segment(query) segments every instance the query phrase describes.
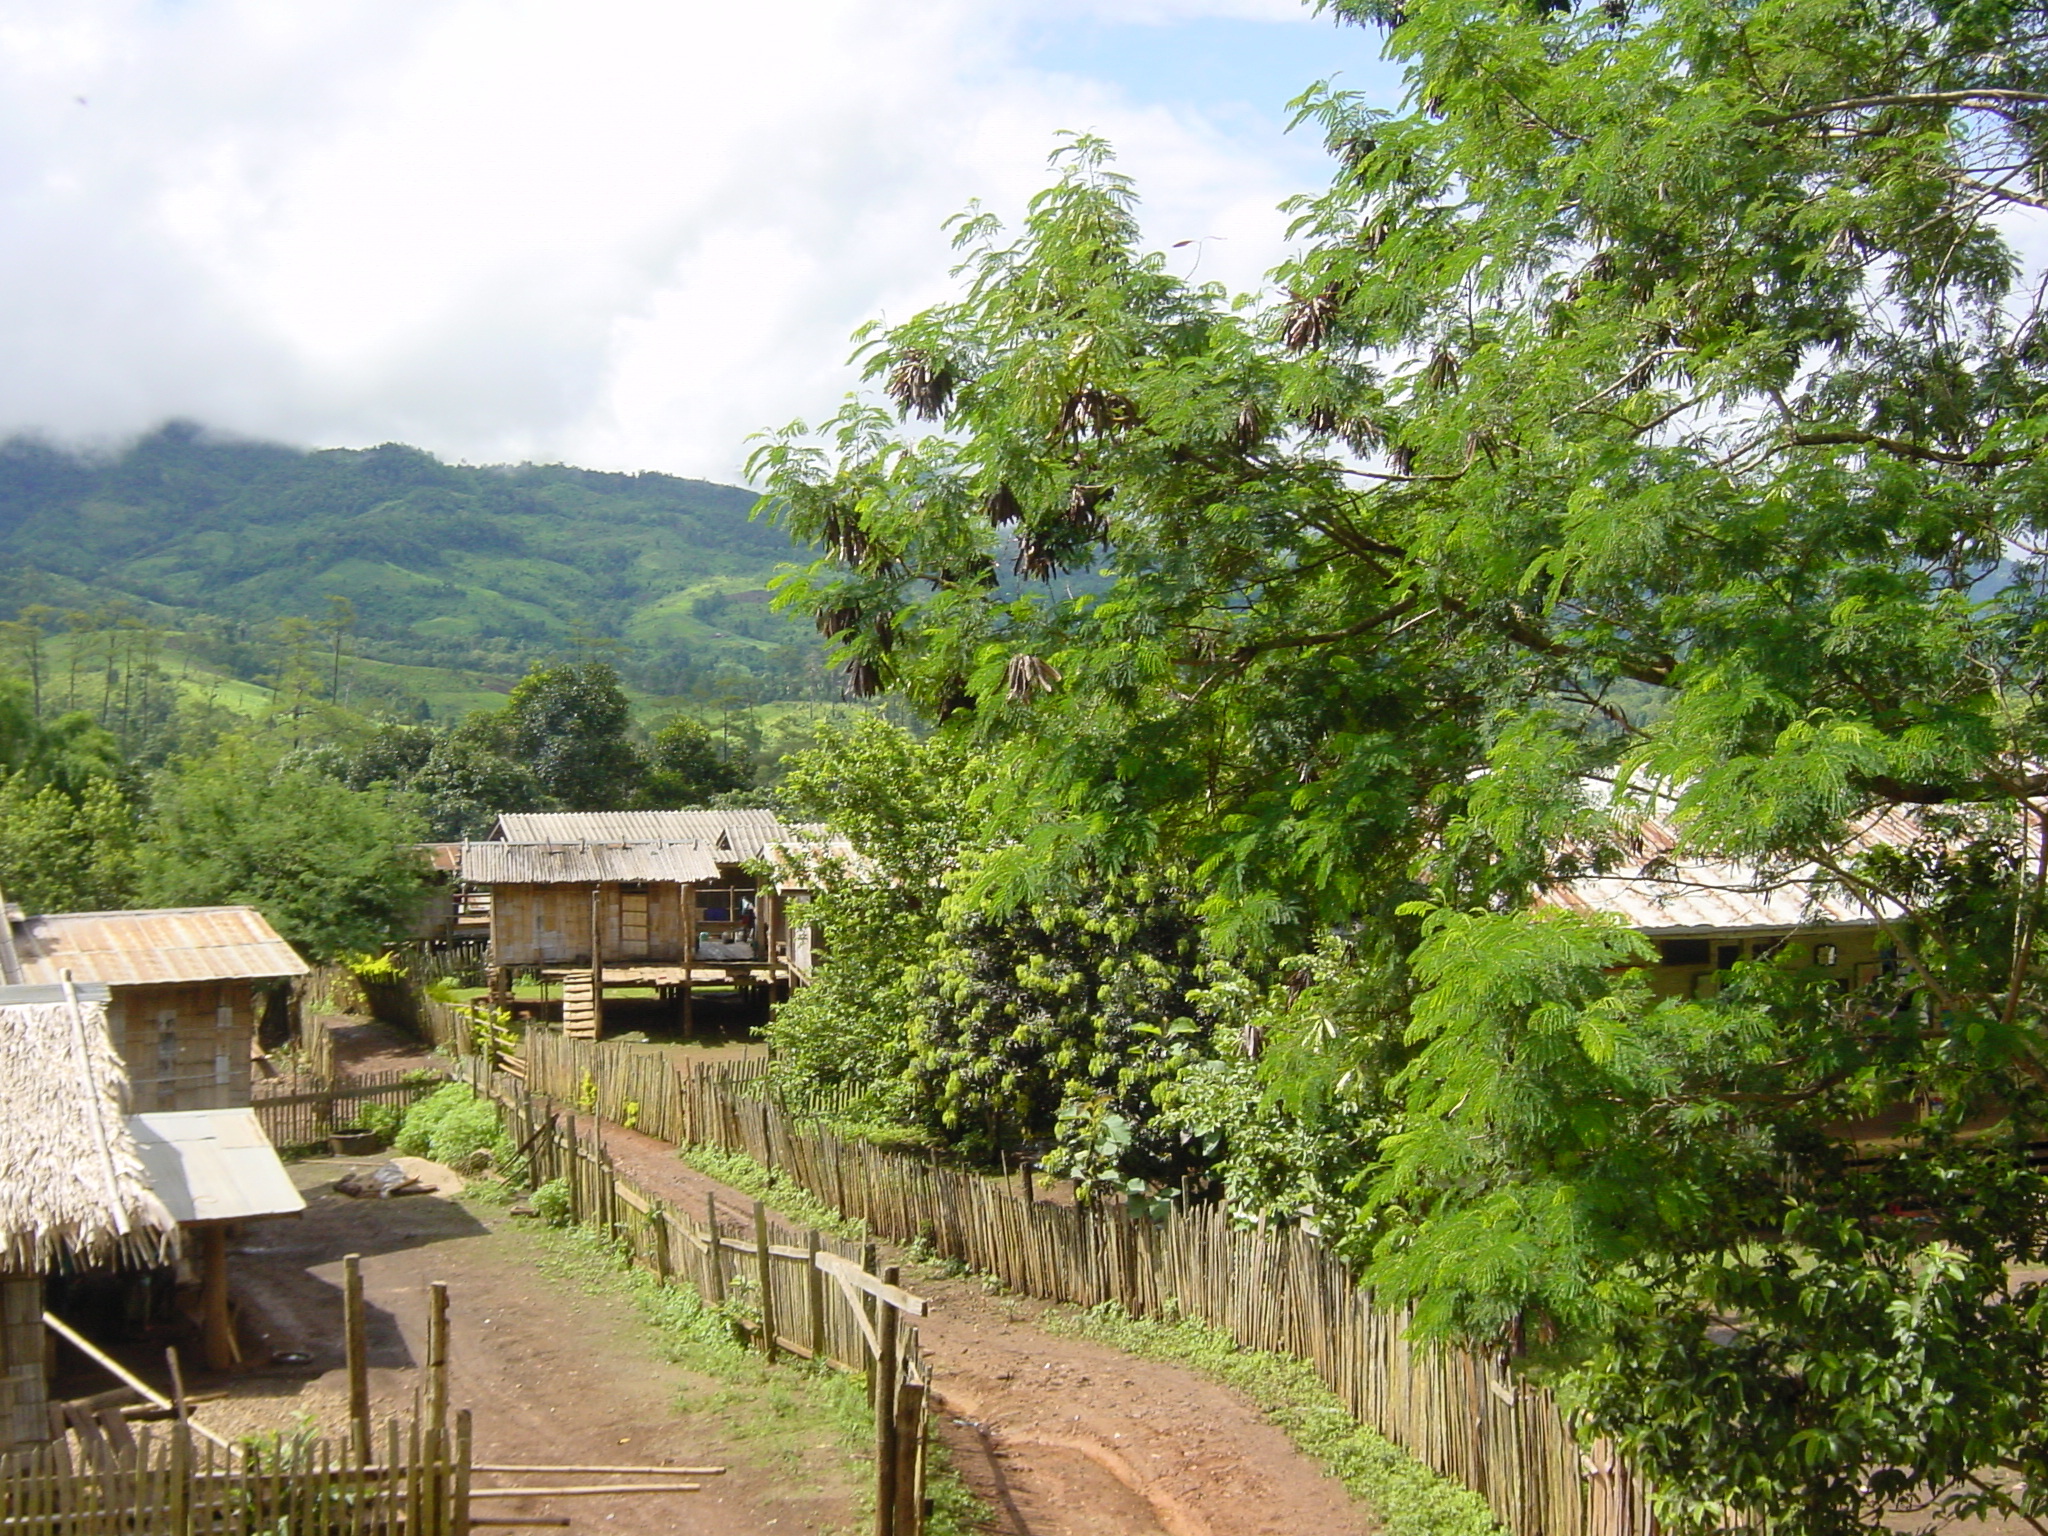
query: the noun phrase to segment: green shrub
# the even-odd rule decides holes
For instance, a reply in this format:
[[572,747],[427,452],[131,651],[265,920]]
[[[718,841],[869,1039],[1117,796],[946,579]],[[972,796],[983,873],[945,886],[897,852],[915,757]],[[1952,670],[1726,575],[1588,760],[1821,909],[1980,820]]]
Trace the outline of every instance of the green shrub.
[[479,1150],[489,1150],[501,1167],[510,1161],[512,1149],[500,1129],[496,1108],[489,1100],[477,1097],[463,1084],[450,1083],[407,1110],[395,1141],[395,1150],[404,1155],[426,1157],[452,1166]]
[[536,1216],[550,1227],[565,1227],[571,1224],[572,1216],[568,1187],[565,1180],[557,1178],[540,1185],[533,1191],[529,1202]]
[[373,1132],[388,1146],[398,1137],[406,1112],[397,1105],[373,1103],[361,1106],[354,1123],[361,1129]]

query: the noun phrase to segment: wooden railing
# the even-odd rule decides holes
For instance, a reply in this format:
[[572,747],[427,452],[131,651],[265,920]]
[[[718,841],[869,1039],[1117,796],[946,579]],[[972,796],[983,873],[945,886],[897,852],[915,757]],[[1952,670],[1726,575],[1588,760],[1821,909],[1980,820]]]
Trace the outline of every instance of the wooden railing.
[[889,1240],[922,1242],[1027,1294],[1087,1306],[1114,1302],[1141,1316],[1190,1315],[1222,1329],[1244,1347],[1278,1351],[1306,1359],[1356,1416],[1436,1470],[1476,1490],[1515,1536],[1652,1536],[1655,1523],[1645,1482],[1603,1442],[1582,1442],[1550,1393],[1523,1381],[1502,1360],[1410,1343],[1405,1314],[1380,1307],[1316,1236],[1298,1228],[1250,1231],[1218,1205],[1175,1210],[1150,1220],[1118,1204],[1067,1205],[1027,1199],[1009,1182],[942,1167],[835,1134],[780,1104],[763,1062],[680,1071],[658,1052],[615,1043],[574,1041],[537,1029],[525,1041],[523,1068],[530,1087],[679,1145],[706,1144],[749,1155]]
[[28,1536],[266,1536],[279,1532],[405,1532],[409,1536],[461,1536],[470,1529],[471,1457],[469,1414],[458,1414],[452,1437],[390,1420],[373,1458],[359,1458],[346,1445],[290,1433],[224,1450],[177,1422],[158,1432],[138,1425],[130,1443],[93,1461],[62,1441],[0,1457],[0,1531]]
[[619,1171],[599,1140],[578,1133],[575,1104],[537,1097],[511,1073],[490,1073],[479,1059],[468,1069],[472,1085],[498,1102],[506,1131],[533,1187],[562,1180],[573,1221],[603,1230],[632,1263],[656,1274],[664,1284],[686,1284],[745,1328],[770,1360],[783,1353],[866,1373],[875,1424],[876,1536],[918,1536],[924,1525],[929,1372],[919,1348],[914,1319],[925,1314],[925,1302],[899,1287],[895,1269],[876,1270],[876,1248],[787,1228],[754,1201],[750,1219],[735,1233],[710,1198],[701,1210],[687,1211],[642,1189]]

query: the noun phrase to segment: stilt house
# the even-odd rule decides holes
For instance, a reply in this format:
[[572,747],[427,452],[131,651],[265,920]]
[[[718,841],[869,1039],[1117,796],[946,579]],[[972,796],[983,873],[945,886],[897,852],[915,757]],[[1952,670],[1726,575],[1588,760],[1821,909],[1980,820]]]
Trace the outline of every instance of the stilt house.
[[563,981],[563,1027],[571,1034],[594,1038],[599,1031],[605,986],[651,986],[676,996],[688,1018],[693,987],[705,985],[786,987],[791,981],[785,911],[774,887],[753,873],[767,848],[791,838],[794,831],[766,810],[691,810],[643,812],[512,814],[501,816],[488,841],[464,845],[461,883],[489,892],[491,969],[494,991],[504,996],[516,971],[556,975]]
[[261,1006],[260,991],[306,973],[309,967],[256,910],[246,906],[20,916],[16,911],[0,927],[0,984],[57,983],[67,973],[78,983],[97,983],[110,989],[106,1018],[139,1111],[222,1110],[250,1104],[250,1061]]

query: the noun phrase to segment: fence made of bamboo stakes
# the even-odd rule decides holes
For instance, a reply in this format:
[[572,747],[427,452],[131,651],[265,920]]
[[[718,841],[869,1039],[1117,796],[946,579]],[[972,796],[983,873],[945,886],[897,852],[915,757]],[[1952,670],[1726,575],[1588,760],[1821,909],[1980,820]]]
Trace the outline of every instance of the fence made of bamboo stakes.
[[404,1110],[442,1085],[442,1078],[427,1079],[416,1072],[395,1072],[349,1077],[286,1076],[255,1086],[251,1104],[268,1139],[282,1151],[321,1145],[337,1129],[352,1123],[366,1105],[381,1104]]
[[[1171,1306],[1223,1329],[1241,1344],[1306,1358],[1357,1415],[1437,1470],[1474,1488],[1517,1536],[1646,1536],[1654,1530],[1647,1489],[1607,1451],[1603,1462],[1585,1453],[1549,1393],[1520,1384],[1502,1364],[1447,1350],[1417,1351],[1407,1343],[1405,1317],[1378,1309],[1311,1234],[1242,1232],[1218,1209],[1172,1211],[1156,1226],[1124,1210],[1022,1203],[1003,1185],[839,1138],[820,1126],[800,1124],[775,1098],[769,1064],[752,1062],[674,1073],[674,1095],[649,1094],[649,1102],[672,1100],[678,1111],[643,1129],[772,1160],[797,1183],[887,1238],[920,1240],[1029,1294],[1090,1306],[1112,1300],[1143,1316]],[[537,1034],[530,1045],[530,1081],[536,1089],[564,1094],[595,1083],[610,1045]]]
[[[459,1536],[466,1528],[455,1498],[468,1487],[467,1444],[428,1446],[428,1460],[398,1458],[399,1428],[394,1420],[387,1427],[388,1458],[381,1467],[359,1468],[338,1444],[295,1437],[255,1449],[236,1463],[177,1424],[161,1435],[139,1425],[133,1448],[107,1468],[77,1464],[65,1439],[0,1458],[0,1532],[34,1536],[186,1536],[198,1530],[213,1536],[254,1536],[279,1530],[368,1533],[407,1530]],[[434,1491],[426,1498],[415,1493],[422,1486]]]
[[[730,1299],[736,1276],[747,1274],[758,1314],[752,1326],[766,1354],[782,1349],[834,1363],[857,1371],[873,1364],[870,1336],[859,1315],[860,1303],[841,1285],[820,1286],[817,1257],[825,1252],[858,1263],[873,1284],[872,1257],[855,1260],[854,1245],[784,1227],[756,1203],[750,1232],[735,1237],[724,1232],[712,1199],[700,1224],[690,1214],[668,1205],[623,1176],[598,1140],[577,1135],[573,1116],[545,1113],[523,1082],[485,1070],[470,1074],[471,1087],[495,1099],[508,1135],[523,1130],[534,1141],[528,1157],[529,1177],[556,1166],[585,1221],[608,1229],[630,1261],[672,1284],[678,1276],[693,1276],[700,1295],[717,1305]],[[918,1536],[923,1520],[928,1369],[919,1358],[886,1402],[875,1402],[878,1456],[887,1456],[893,1496],[876,1510],[876,1536]],[[906,1326],[895,1332],[908,1359],[916,1355],[916,1329]],[[593,1071],[579,1078],[579,1093],[586,1102],[593,1084],[601,1096],[605,1089]],[[883,1309],[894,1320],[898,1312],[893,1304]]]

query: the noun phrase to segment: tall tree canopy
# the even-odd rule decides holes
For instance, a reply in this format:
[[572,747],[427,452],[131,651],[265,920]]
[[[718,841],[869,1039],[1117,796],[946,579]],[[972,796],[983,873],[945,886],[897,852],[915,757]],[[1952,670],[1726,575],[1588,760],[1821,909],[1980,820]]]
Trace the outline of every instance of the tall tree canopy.
[[[887,404],[857,399],[817,435],[798,425],[757,455],[781,518],[830,553],[785,595],[833,638],[856,690],[893,690],[994,753],[988,813],[1008,833],[964,897],[999,904],[1170,858],[1198,870],[1210,942],[1251,966],[1340,932],[1401,1006],[1365,1005],[1344,981],[1301,988],[1299,1006],[1327,1011],[1324,1049],[1284,1054],[1293,1073],[1385,1064],[1352,1227],[1375,1284],[1419,1304],[1422,1328],[1521,1351],[1647,1466],[1677,1521],[1713,1525],[1728,1505],[1810,1532],[1861,1529],[1900,1507],[2048,1513],[2048,1431],[2039,1412],[2048,1294],[2012,1272],[2048,1261],[2048,1186],[2025,1151],[2046,1135],[2041,919],[2048,910],[2048,714],[2042,703],[2045,316],[2009,232],[2047,208],[2048,58],[2038,6],[1877,0],[1711,0],[1654,7],[1484,0],[1342,0],[1326,9],[1382,28],[1410,83],[1400,111],[1319,87],[1301,105],[1337,163],[1329,189],[1297,202],[1299,253],[1253,303],[1180,280],[1140,244],[1132,191],[1098,141],[1076,139],[1014,234],[979,212],[959,222],[960,296],[864,339]],[[1534,888],[1603,860],[1651,807],[1675,820],[1689,849],[1818,876],[1885,917],[1904,976],[1844,996],[1784,957],[1740,970],[1717,999],[1657,1001],[1629,967],[1644,947],[1611,924],[1533,910]],[[1859,1155],[1850,1126],[1906,1102],[1927,1107],[1881,1155]],[[1885,810],[1917,818],[1917,845],[1858,855],[1853,831]]]

